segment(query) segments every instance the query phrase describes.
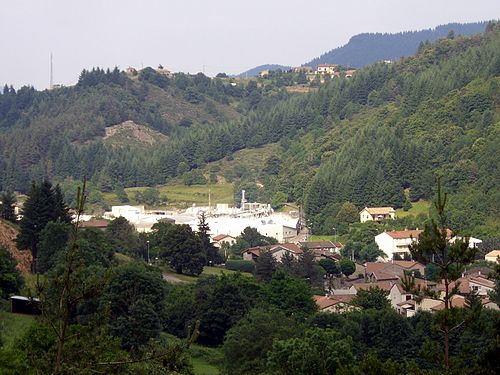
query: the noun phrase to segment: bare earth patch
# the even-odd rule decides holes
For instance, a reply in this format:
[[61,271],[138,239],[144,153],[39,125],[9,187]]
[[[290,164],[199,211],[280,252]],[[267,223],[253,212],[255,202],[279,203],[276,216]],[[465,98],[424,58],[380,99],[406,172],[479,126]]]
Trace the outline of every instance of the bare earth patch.
[[114,146],[121,146],[129,144],[135,144],[147,146],[152,146],[167,140],[167,136],[164,135],[145,126],[137,124],[130,120],[110,127],[105,128],[105,135],[103,139],[105,142],[110,143]]
[[31,252],[26,250],[20,251],[16,246],[15,240],[17,236],[17,230],[8,224],[0,221],[0,245],[8,249],[14,258],[17,262],[16,268],[23,273],[27,273],[30,272],[32,260]]

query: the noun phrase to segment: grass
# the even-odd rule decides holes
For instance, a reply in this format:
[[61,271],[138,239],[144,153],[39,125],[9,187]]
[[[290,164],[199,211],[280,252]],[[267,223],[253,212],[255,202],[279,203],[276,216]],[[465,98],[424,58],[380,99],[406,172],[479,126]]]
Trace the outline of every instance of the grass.
[[[233,274],[239,271],[229,270],[219,267],[213,267],[205,266],[202,273],[199,277],[175,273],[172,269],[167,268],[163,268],[163,273],[168,275],[181,281],[190,283],[194,283],[201,277],[206,277],[212,275],[221,275],[222,273],[227,274]],[[250,277],[254,276],[250,273],[244,272],[240,272],[244,276]]]
[[216,367],[208,363],[203,359],[199,358],[191,358],[191,362],[193,365],[193,371],[195,375],[216,375],[220,374],[220,370]]
[[[221,349],[203,346],[198,344],[191,344],[188,350],[190,360],[193,365],[194,375],[216,375],[220,374],[220,368],[223,359]],[[166,332],[162,332],[161,336],[167,339],[171,343],[179,343],[184,340]]]
[[411,209],[407,211],[403,211],[401,208],[396,210],[396,217],[401,218],[409,216],[417,216],[422,214],[427,216],[429,212],[429,209],[431,205],[431,202],[424,200],[419,200],[418,202],[414,202],[412,203],[412,207]]
[[[224,203],[233,204],[233,184],[225,183],[209,185],[196,185],[188,186],[181,184],[164,185],[155,187],[162,195],[166,196],[168,200],[167,206],[183,207],[187,207],[193,204],[202,205],[208,205],[209,199],[209,188],[210,190],[211,200],[212,204],[219,203]],[[135,200],[135,193],[139,191],[144,191],[148,187],[136,187],[125,189],[130,200],[128,204],[133,205],[139,204]],[[122,205],[113,191],[107,193],[103,193],[103,197],[106,204],[110,205]]]
[[27,330],[31,324],[35,320],[33,316],[19,314],[15,314],[8,312],[4,311],[0,311],[0,322],[1,336],[4,343],[4,347],[10,347],[14,343],[16,339],[22,336]]

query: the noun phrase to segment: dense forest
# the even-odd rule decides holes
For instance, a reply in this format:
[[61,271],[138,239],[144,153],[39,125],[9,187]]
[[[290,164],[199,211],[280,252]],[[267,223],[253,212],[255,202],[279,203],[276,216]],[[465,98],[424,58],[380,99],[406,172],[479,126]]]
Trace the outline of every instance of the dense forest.
[[[279,87],[268,87],[260,81],[251,80],[236,83],[222,78],[211,79],[201,74],[190,76],[182,74],[167,78],[151,69],[144,69],[135,78],[116,71],[84,70],[76,87],[40,92],[25,87],[17,91],[7,87],[1,96],[0,189],[26,191],[30,181],[46,176],[58,182],[67,177],[81,179],[84,175],[101,187],[159,185],[210,162],[230,156],[234,151],[279,142],[279,152],[267,161],[259,178],[265,188],[257,188],[255,179],[237,181],[238,187],[246,186],[251,197],[270,201],[276,194],[304,205],[311,226],[316,233],[329,232],[327,218],[336,215],[342,203],[350,201],[359,208],[368,205],[390,205],[401,207],[405,200],[431,199],[436,177],[443,176],[443,185],[451,191],[450,224],[457,230],[488,236],[498,232],[498,151],[500,44],[498,24],[491,23],[484,34],[468,37],[449,36],[433,44],[422,45],[416,56],[391,64],[380,63],[361,69],[352,79],[334,79],[310,94],[291,94]],[[165,135],[168,140],[154,147],[114,147],[101,140],[106,127],[131,119]],[[172,122],[166,97],[175,99],[187,108],[185,113],[199,111],[197,116]]]
[[332,50],[312,60],[304,65],[311,66],[316,69],[317,64],[324,63],[339,64],[358,68],[384,60],[391,60],[396,61],[403,57],[414,55],[421,43],[433,42],[450,34],[466,36],[483,32],[486,26],[486,22],[478,22],[465,24],[453,23],[439,26],[435,28],[418,31],[410,31],[392,34],[383,33],[365,33],[353,36],[346,45]]

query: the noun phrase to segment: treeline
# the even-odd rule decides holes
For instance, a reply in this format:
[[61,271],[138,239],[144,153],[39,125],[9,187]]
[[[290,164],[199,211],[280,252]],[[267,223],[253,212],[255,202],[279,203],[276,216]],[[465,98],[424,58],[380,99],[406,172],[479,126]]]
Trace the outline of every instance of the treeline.
[[421,43],[432,42],[450,35],[469,35],[481,33],[485,30],[487,23],[485,22],[463,24],[453,23],[436,27],[437,28],[418,31],[410,31],[391,34],[384,33],[364,33],[352,37],[346,45],[332,50],[312,60],[304,65],[316,67],[320,63],[332,63],[345,65],[359,68],[383,60],[392,60],[396,61],[403,57],[413,55]]
[[[499,106],[498,95],[499,40],[497,27],[492,24],[484,36],[448,39],[426,47],[416,56],[400,64],[387,65],[379,64],[363,70],[349,81],[334,81],[327,88],[324,110],[332,128],[322,131],[311,132],[305,136],[282,144],[284,150],[281,159],[285,166],[277,178],[271,179],[274,189],[285,193],[293,200],[304,200],[307,216],[314,231],[322,233],[332,233],[324,224],[327,217],[335,217],[341,204],[350,201],[358,207],[388,205],[401,208],[408,194],[412,201],[432,197],[436,177],[441,176],[446,187],[453,193],[449,226],[470,233],[474,230],[486,236],[494,235],[495,225],[487,227],[486,223],[498,213],[498,190],[494,181],[498,173],[498,154],[494,152],[494,145],[499,139],[496,121]],[[310,169],[321,165],[312,180]]]

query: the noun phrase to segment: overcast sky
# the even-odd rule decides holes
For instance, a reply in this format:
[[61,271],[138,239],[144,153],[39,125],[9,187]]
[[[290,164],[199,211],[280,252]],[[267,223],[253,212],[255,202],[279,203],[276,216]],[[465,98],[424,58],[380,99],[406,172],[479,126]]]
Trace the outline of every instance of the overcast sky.
[[120,0],[0,0],[1,11],[0,30],[0,84],[33,85],[39,90],[49,86],[50,52],[53,52],[54,82],[69,85],[75,83],[81,70],[95,66],[120,68],[164,65],[168,70],[194,73],[204,71],[209,76],[219,72],[238,73],[261,64],[272,63],[297,66],[329,50],[345,44],[351,36],[363,32],[393,32],[424,29],[451,22],[471,22],[500,18],[500,0],[354,0],[346,1],[324,0],[307,1],[301,0]]

